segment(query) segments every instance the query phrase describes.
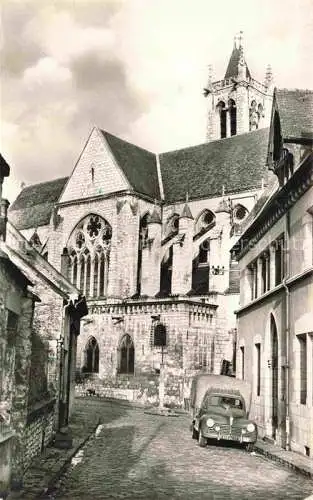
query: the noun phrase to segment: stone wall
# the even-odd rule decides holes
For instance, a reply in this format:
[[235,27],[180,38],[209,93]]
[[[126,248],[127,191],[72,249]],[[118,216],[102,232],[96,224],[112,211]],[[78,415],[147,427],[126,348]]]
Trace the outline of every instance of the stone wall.
[[45,447],[50,443],[54,436],[54,402],[47,411],[36,416],[29,415],[28,418],[29,422],[25,430],[24,447],[25,445],[24,458],[24,464],[25,470],[30,465],[32,458],[40,454]]
[[[107,377],[103,379],[90,378],[86,377],[81,379],[76,385],[75,395],[81,397],[99,397],[110,398],[134,402],[148,407],[159,405],[159,385],[160,375],[155,373],[134,377],[121,376],[119,377]],[[190,387],[193,374],[185,375],[176,375],[165,371],[164,390],[164,407],[184,408],[190,395]]]
[[[125,334],[130,335],[134,344],[135,354],[135,375],[154,372],[161,364],[161,349],[153,346],[153,338],[155,325],[158,321],[165,326],[167,334],[167,345],[165,351],[165,363],[170,373],[180,373],[184,370],[194,368],[199,362],[199,356],[198,351],[211,349],[211,344],[216,326],[216,305],[209,304],[195,303],[186,299],[169,299],[164,301],[160,300],[142,302],[130,301],[125,304],[106,304],[101,301],[90,301],[89,306],[90,313],[82,325],[81,333],[78,339],[78,350],[77,367],[81,369],[84,364],[84,351],[89,339],[94,336],[99,346],[99,378],[114,377],[119,369],[118,351],[121,340]],[[210,356],[205,366],[210,366]],[[221,359],[216,363],[221,364]]]

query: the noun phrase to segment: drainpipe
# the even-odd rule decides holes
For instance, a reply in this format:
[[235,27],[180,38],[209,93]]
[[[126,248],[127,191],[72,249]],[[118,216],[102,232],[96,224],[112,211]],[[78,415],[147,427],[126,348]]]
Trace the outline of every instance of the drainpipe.
[[285,290],[286,318],[286,326],[285,330],[286,344],[286,352],[285,375],[285,395],[286,417],[285,421],[286,429],[286,450],[290,451],[290,423],[289,400],[289,382],[290,378],[289,369],[289,357],[290,335],[290,291],[286,282],[286,278],[290,273],[290,214],[289,209],[286,214],[286,260],[285,258],[286,271],[285,276],[282,282]]

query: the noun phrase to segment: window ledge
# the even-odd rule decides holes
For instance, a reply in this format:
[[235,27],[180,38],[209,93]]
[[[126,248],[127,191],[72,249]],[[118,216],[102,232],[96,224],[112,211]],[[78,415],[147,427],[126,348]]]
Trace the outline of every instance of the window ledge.
[[291,285],[296,282],[300,280],[305,278],[310,275],[313,274],[313,267],[312,265],[303,270],[302,272],[292,276],[285,280],[287,285]]
[[236,310],[235,309],[235,314],[237,314],[261,302],[273,294],[275,294],[280,291],[284,288],[283,284],[281,283],[265,293],[249,302]]
[[[275,287],[264,293],[255,299],[251,301],[234,311],[236,315],[237,314],[261,302],[273,294],[275,294],[284,288],[284,284],[280,282],[280,284],[275,286]],[[313,273],[313,266],[309,267],[302,272],[289,278],[285,279],[285,285],[292,285],[298,281],[305,278]]]

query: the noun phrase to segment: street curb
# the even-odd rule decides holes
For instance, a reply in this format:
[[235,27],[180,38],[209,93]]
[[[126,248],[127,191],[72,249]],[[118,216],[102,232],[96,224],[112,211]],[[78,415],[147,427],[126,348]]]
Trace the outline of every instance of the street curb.
[[297,472],[298,473],[303,475],[313,480],[313,471],[309,470],[302,466],[299,466],[295,464],[290,460],[290,461],[276,454],[266,450],[256,444],[254,446],[254,450],[269,459],[275,462],[277,462]]
[[55,485],[57,482],[67,469],[72,459],[78,452],[89,440],[95,433],[97,428],[101,424],[101,420],[99,417],[97,423],[92,430],[83,441],[79,443],[80,444],[73,449],[71,454],[67,456],[67,457],[60,469],[55,473],[49,481],[46,488],[39,493],[35,497],[34,495],[34,500],[48,498],[50,498],[50,494],[56,489]]

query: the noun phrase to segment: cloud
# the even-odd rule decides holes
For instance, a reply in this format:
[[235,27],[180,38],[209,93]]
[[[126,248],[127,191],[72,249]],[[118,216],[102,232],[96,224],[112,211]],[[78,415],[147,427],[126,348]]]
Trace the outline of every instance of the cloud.
[[231,51],[233,35],[240,30],[244,30],[246,58],[253,77],[262,81],[267,63],[272,63],[276,85],[284,87],[312,87],[313,67],[310,61],[313,50],[311,33],[313,28],[311,0],[298,0],[297,5],[291,0],[237,0],[236,4],[226,0],[214,4],[205,0],[94,0],[40,2],[36,0],[7,0],[2,6],[2,113],[2,152],[12,166],[12,177],[29,183],[66,175],[70,173],[92,127],[96,125],[151,150],[160,152],[203,142],[206,124],[206,102],[201,93],[207,78],[207,65],[212,63],[216,80],[223,77]]
[[71,80],[72,75],[69,69],[65,67],[60,65],[56,60],[50,57],[46,57],[39,59],[36,65],[28,68],[24,71],[23,76],[23,82],[27,85],[43,85],[49,83],[63,83]]

